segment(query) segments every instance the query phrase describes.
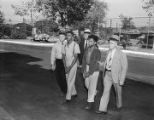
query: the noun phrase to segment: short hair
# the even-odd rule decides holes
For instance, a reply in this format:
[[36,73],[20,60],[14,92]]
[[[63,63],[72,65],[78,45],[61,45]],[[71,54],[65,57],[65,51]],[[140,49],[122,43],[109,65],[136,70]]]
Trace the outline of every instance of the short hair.
[[65,35],[67,34],[63,31],[59,31],[59,35]]
[[66,34],[70,33],[70,34],[74,35],[73,31],[72,30],[68,30],[66,33]]
[[112,35],[109,39],[109,41],[114,41],[118,42],[120,39],[118,38],[120,37],[116,35]]
[[53,32],[59,32],[59,28],[55,28],[54,27]]
[[98,36],[94,35],[90,35],[89,34],[88,39],[93,39],[96,43],[99,39]]
[[80,31],[84,31],[85,30],[84,27],[80,27],[79,30]]

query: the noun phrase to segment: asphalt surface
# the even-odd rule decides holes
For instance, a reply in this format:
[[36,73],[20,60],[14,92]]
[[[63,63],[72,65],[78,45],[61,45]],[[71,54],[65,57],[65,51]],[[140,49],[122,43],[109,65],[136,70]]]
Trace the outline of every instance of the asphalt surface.
[[[109,111],[108,115],[98,115],[94,113],[94,110],[88,111],[83,109],[85,105],[87,95],[83,85],[83,79],[82,81],[80,70],[78,70],[76,81],[76,85],[78,93],[78,97],[74,99],[70,105],[64,104],[65,97],[61,96],[60,91],[57,85],[54,74],[50,69],[50,48],[30,47],[20,46],[20,47],[9,45],[11,46],[0,46],[6,49],[7,47],[7,52],[0,52],[0,120],[63,120],[154,120],[154,98],[153,94],[154,90],[154,86],[134,81],[126,78],[126,83],[123,89],[123,100],[124,108],[120,112],[115,110],[115,98],[113,90],[111,94],[111,99],[109,105]],[[129,68],[129,71],[153,75],[153,71],[146,71],[149,70],[153,70],[153,60],[147,61],[147,59],[135,58],[129,58],[129,64],[134,67]],[[147,64],[141,64],[145,62]],[[96,108],[97,110],[97,103]]]

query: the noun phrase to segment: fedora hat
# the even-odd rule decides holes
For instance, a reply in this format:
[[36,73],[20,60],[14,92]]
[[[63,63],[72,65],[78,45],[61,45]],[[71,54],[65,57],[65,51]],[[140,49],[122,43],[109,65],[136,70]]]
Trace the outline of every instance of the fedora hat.
[[91,38],[96,42],[99,40],[98,36],[94,35],[90,35],[89,34],[88,39],[92,39]]
[[84,33],[89,33],[90,34],[91,33],[90,29],[86,29],[85,28]]
[[115,35],[112,35],[109,39],[109,41],[117,41],[117,43],[120,39],[119,36]]

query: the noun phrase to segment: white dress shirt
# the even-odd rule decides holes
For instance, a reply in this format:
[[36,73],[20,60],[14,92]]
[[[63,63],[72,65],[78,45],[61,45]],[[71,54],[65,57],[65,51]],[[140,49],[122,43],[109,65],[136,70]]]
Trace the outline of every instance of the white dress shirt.
[[85,40],[84,43],[84,50],[86,48],[88,44],[88,40]]
[[51,64],[54,65],[55,64],[55,60],[58,59],[62,59],[62,50],[63,46],[62,42],[58,40],[57,44],[56,42],[55,44],[52,48],[51,55]]
[[80,49],[78,44],[74,41],[73,41],[68,45],[69,44],[64,45],[66,46],[62,48],[64,48],[62,52],[64,53],[62,54],[65,54],[66,65],[67,67],[71,65],[73,60],[74,60],[74,54],[80,54]]
[[109,53],[106,60],[106,68],[107,70],[111,70],[112,61],[115,53],[116,49],[112,49],[114,50],[109,51]]

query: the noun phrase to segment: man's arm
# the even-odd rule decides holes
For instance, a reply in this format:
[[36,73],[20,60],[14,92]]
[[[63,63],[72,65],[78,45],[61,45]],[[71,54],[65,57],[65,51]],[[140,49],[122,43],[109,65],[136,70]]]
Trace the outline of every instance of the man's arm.
[[55,70],[55,66],[56,68],[55,63],[55,55],[56,49],[55,51],[55,46],[53,46],[51,52],[51,58],[50,56],[51,64],[51,69],[54,70]]
[[77,61],[78,57],[78,55],[76,54],[74,54],[74,58],[71,64],[68,68],[68,73]]
[[93,56],[90,58],[93,58],[89,61],[91,62],[90,67],[90,69],[89,74],[90,74],[94,73],[98,68],[99,70],[99,64],[100,66],[99,62],[101,58],[101,53],[99,49],[96,49],[96,51],[95,49],[91,55]]
[[128,62],[127,57],[125,53],[122,53],[121,56],[121,64],[122,70],[120,82],[120,85],[123,85],[124,84],[127,71],[128,67]]
[[73,51],[74,58],[71,64],[68,68],[68,71],[72,70],[71,69],[77,61],[78,57],[78,54],[80,54],[80,49],[78,44],[76,43],[75,42],[74,47],[72,53]]
[[66,67],[66,65],[65,54],[62,54],[62,56],[65,69]]

